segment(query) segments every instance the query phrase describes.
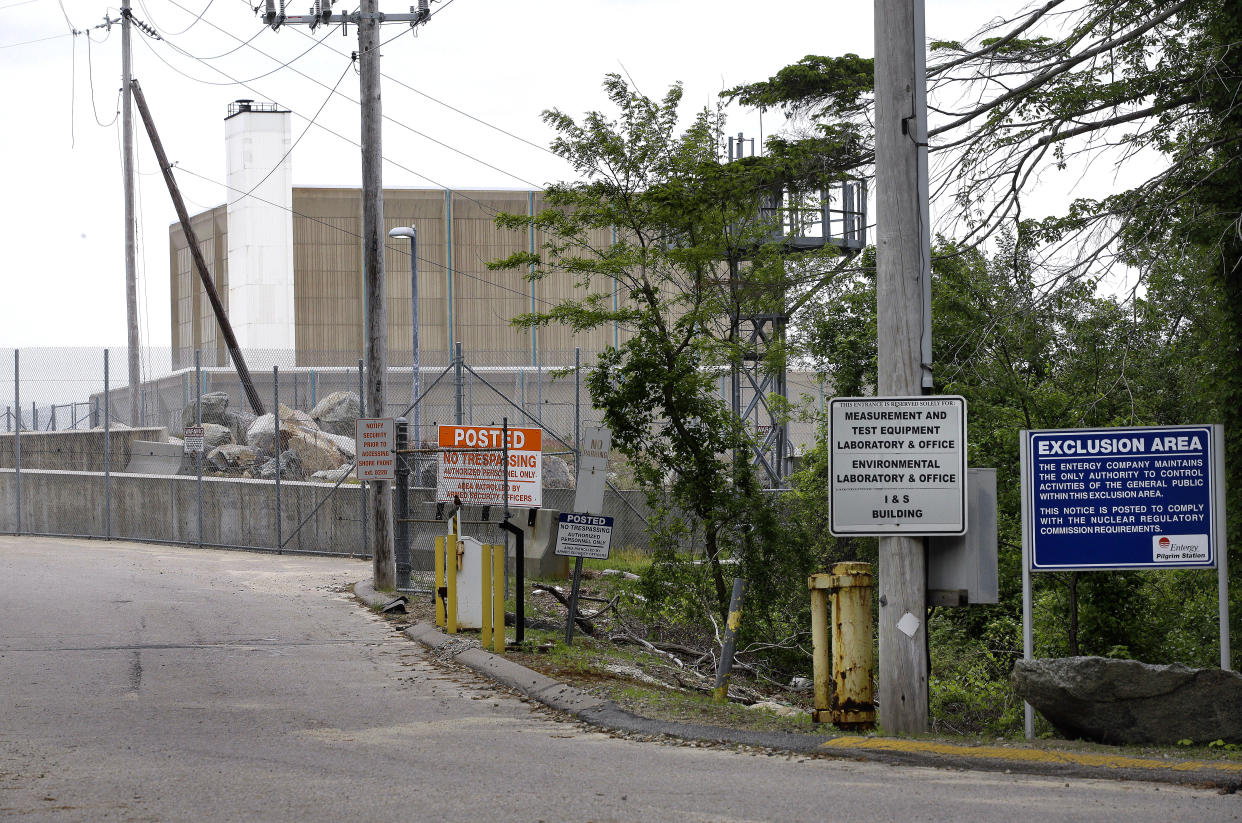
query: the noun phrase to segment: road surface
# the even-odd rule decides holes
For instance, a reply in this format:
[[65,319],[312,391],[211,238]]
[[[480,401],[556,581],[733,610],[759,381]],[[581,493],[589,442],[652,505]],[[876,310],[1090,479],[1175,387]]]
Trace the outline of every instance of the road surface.
[[998,821],[1213,821],[1242,819],[1242,797],[1167,785],[1031,777],[800,758],[621,739],[563,721],[464,670],[447,668],[352,600],[344,586],[369,574],[369,564],[344,559],[284,556],[93,541],[0,537],[0,570],[6,585],[0,598],[0,818],[28,821],[389,821]]

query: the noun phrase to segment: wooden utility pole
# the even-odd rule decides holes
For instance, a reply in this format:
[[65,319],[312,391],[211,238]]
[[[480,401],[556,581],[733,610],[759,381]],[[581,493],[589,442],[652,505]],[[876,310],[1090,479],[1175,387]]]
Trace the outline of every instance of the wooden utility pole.
[[[877,253],[878,388],[879,396],[915,396],[930,388],[930,268],[926,152],[926,80],[923,0],[875,0],[876,187],[878,192],[876,237]],[[915,537],[879,537],[879,721],[888,734],[919,734],[928,730],[928,658],[926,628],[926,561],[924,539]]]
[[140,373],[139,358],[139,338],[137,310],[134,169],[131,48],[131,10],[129,0],[123,0],[121,8],[123,97],[122,116],[122,136],[124,191],[123,219],[125,224],[124,231],[127,320],[128,328],[128,380],[130,417],[129,425],[136,427],[140,425],[139,394]]
[[[361,114],[363,235],[363,259],[365,282],[366,320],[365,360],[366,370],[367,407],[373,417],[384,417],[384,375],[387,364],[387,335],[386,280],[384,253],[385,232],[384,228],[381,167],[382,161],[379,32],[378,0],[361,0],[358,28]],[[395,557],[393,539],[391,483],[376,479],[372,481],[371,536],[374,586],[381,590],[394,588],[396,584]]]
[[[365,377],[365,406],[372,417],[384,417],[384,377],[387,365],[387,323],[384,248],[385,239],[381,169],[382,161],[379,30],[382,22],[405,22],[413,27],[425,23],[430,17],[428,0],[419,0],[417,10],[412,8],[409,14],[385,14],[378,11],[378,0],[361,0],[358,11],[350,14],[332,14],[332,0],[316,0],[309,15],[284,15],[282,2],[278,8],[276,0],[266,0],[263,21],[274,29],[284,24],[305,24],[313,29],[319,25],[352,23],[358,26],[361,124],[363,226],[362,231],[366,333],[364,345]],[[372,479],[369,539],[373,562],[373,582],[377,589],[393,589],[396,583],[393,519],[392,483]]]

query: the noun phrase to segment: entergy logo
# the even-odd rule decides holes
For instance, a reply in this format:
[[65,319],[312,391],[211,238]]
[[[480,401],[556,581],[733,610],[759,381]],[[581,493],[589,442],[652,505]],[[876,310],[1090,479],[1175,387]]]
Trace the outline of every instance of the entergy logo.
[[1153,561],[1157,563],[1205,563],[1210,561],[1208,534],[1192,534],[1190,535],[1169,535],[1153,536]]

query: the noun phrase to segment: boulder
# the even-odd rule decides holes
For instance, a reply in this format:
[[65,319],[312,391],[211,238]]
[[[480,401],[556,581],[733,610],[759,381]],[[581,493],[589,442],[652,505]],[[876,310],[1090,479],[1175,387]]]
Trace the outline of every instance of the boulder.
[[340,468],[315,472],[311,477],[312,480],[317,480],[335,484],[352,473],[353,469],[351,466],[342,466]]
[[352,461],[356,456],[356,443],[353,437],[350,436],[338,435],[327,432],[319,431],[318,436],[326,439],[333,443],[346,460]]
[[252,412],[243,410],[227,412],[225,416],[226,421],[225,425],[229,427],[232,433],[233,442],[240,444],[245,444],[247,432],[251,424],[255,421],[256,417]]
[[330,394],[318,402],[310,412],[310,416],[320,429],[334,434],[352,437],[355,435],[355,424],[360,414],[359,396],[355,393],[348,391],[338,391]]
[[212,423],[204,423],[204,449],[208,452],[217,447],[234,443],[233,432],[228,426]]
[[1186,739],[1201,743],[1222,740],[1228,743],[1242,743],[1242,674],[1215,668],[1195,669],[1176,664],[1162,665],[1096,657],[1018,660],[1011,676],[1016,692],[1045,716],[1062,735],[1110,744],[1173,744]]
[[241,473],[253,467],[260,456],[258,451],[248,446],[230,444],[215,448],[206,455],[206,467],[217,471]]
[[[302,462],[296,453],[290,450],[282,452],[280,456],[280,475],[282,479],[299,480],[304,478]],[[274,457],[265,462],[259,470],[259,479],[275,480],[277,461]]]
[[308,473],[337,468],[351,460],[335,442],[332,438],[338,437],[318,430],[308,431],[296,428],[282,430],[282,440],[285,449],[297,454],[303,469]]
[[[255,419],[248,428],[244,440],[246,444],[268,455],[274,454],[273,442],[274,436],[274,417],[270,412]],[[318,433],[319,429],[305,412],[298,411],[281,404],[279,411],[280,415],[282,439],[282,448],[286,448],[290,437],[296,432],[307,434]]]
[[[227,415],[227,410],[230,399],[228,394],[224,392],[210,392],[200,396],[201,412],[201,419],[204,424],[209,423],[228,426]],[[196,418],[196,404],[192,401],[182,410],[182,427],[194,425]]]
[[554,489],[571,489],[575,487],[575,479],[565,460],[554,455],[544,454],[542,460],[542,482],[543,488]]

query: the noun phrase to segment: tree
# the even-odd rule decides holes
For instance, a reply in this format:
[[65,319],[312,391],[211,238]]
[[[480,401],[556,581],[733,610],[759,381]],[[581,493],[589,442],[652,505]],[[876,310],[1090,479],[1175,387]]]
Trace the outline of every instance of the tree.
[[[849,162],[838,159],[858,150],[848,135],[742,162],[721,163],[724,120],[719,110],[698,112],[684,131],[677,132],[681,87],[674,85],[658,102],[638,93],[617,75],[608,75],[603,87],[617,114],[589,113],[579,122],[559,110],[546,111],[543,118],[558,133],[551,148],[569,162],[582,179],[550,186],[543,195],[547,207],[537,215],[501,215],[497,223],[511,229],[536,229],[549,238],[537,253],[516,253],[492,266],[529,271],[530,278],[569,277],[581,295],[513,321],[529,327],[563,322],[577,332],[616,322],[628,331],[625,341],[602,354],[586,378],[593,400],[645,489],[668,494],[675,507],[692,518],[710,571],[715,613],[726,615],[730,593],[722,562],[730,555],[742,557],[765,541],[758,530],[768,506],[749,460],[751,436],[721,399],[717,381],[744,354],[734,318],[775,311],[794,284],[787,272],[779,239],[772,239],[773,220],[760,214],[762,196],[774,187],[793,189],[818,185]],[[815,256],[801,260],[799,276],[816,267]],[[613,306],[614,283],[623,299]]]
[[[1046,0],[963,39],[934,40],[928,68],[933,199],[949,204],[941,230],[963,246],[980,246],[1006,227],[1034,262],[1031,292],[1049,299],[1066,281],[1096,281],[1118,266],[1139,272],[1149,290],[1187,311],[1177,312],[1150,300],[1142,309],[1174,319],[1154,351],[1163,364],[1193,358],[1212,379],[1178,383],[1182,413],[1165,422],[1222,421],[1226,428],[1227,484],[1235,571],[1242,565],[1242,374],[1242,53],[1242,0]],[[869,101],[861,82],[844,105],[837,88],[842,71],[862,66],[850,54],[843,58],[807,57],[764,81],[729,89],[725,96],[753,106],[779,107],[814,120],[826,111],[864,124]],[[1028,219],[1031,195],[1054,174],[1073,175],[1111,163],[1125,180],[1106,196],[1073,200],[1063,211],[1036,221]],[[1235,635],[1242,618],[1235,607]]]

